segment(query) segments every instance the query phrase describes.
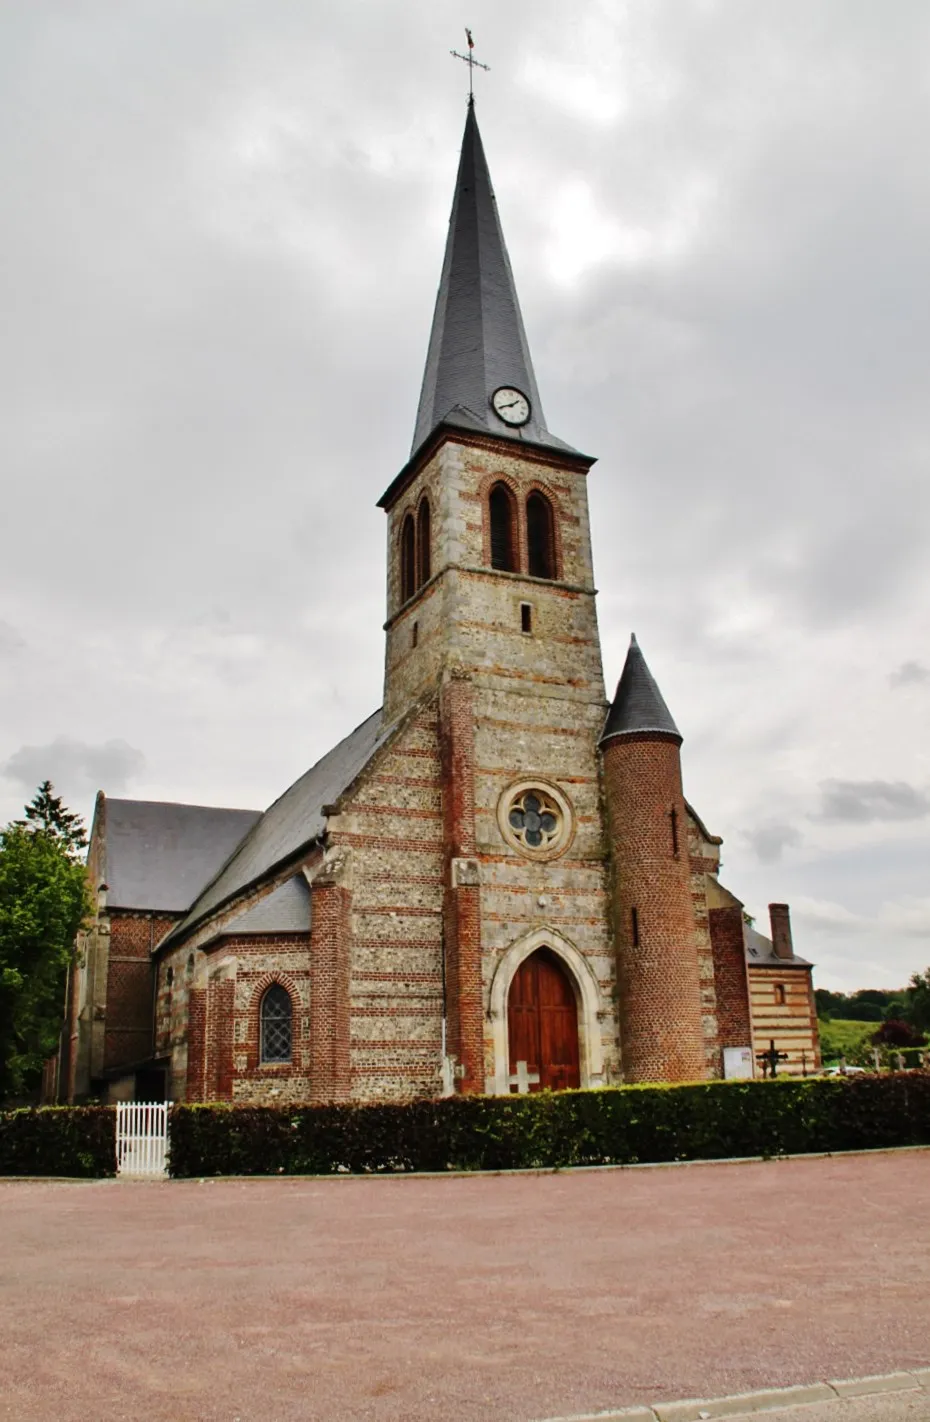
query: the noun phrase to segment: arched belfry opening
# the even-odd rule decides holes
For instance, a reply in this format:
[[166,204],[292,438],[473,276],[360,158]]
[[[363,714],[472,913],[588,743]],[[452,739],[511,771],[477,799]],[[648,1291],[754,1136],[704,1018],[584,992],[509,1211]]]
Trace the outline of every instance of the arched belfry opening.
[[417,548],[416,552],[417,570],[416,584],[418,589],[430,580],[432,563],[431,554],[431,524],[430,507],[428,499],[424,496],[420,502],[417,514]]
[[550,948],[543,946],[526,957],[514,974],[508,994],[507,1014],[509,1073],[511,1078],[520,1074],[520,1063],[525,1062],[530,1091],[571,1089],[580,1087],[580,1068],[578,1006],[575,990],[565,965]]
[[416,590],[416,531],[413,515],[408,513],[403,520],[400,544],[401,566],[401,601],[405,602],[413,596]]
[[527,499],[526,508],[528,570],[531,576],[552,580],[557,577],[556,560],[555,524],[552,506],[548,499],[538,491],[534,491]]
[[491,564],[493,569],[504,571],[518,571],[518,552],[516,506],[513,494],[505,483],[497,483],[491,488],[488,499]]

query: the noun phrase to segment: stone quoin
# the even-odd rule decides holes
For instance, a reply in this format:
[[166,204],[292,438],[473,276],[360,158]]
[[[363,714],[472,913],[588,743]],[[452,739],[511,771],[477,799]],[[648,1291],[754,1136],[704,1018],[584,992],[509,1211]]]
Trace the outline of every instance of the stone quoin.
[[719,883],[720,842],[683,796],[680,734],[634,637],[612,703],[604,693],[586,484],[594,460],[551,433],[546,423],[474,108],[470,101],[410,457],[378,501],[386,516],[388,570],[383,705],[263,812],[98,797],[87,860],[97,913],[78,943],[59,1081],[61,1098],[343,1102],[708,1078],[758,1070],[757,1054],[773,1040],[788,1074],[820,1065],[810,964],[794,953],[787,905],[772,905],[772,939],[755,932],[739,900]]

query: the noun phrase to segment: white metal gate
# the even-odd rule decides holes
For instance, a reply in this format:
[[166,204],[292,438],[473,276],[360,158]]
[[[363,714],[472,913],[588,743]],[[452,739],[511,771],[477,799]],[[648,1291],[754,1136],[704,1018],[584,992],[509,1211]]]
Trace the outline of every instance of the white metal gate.
[[172,1103],[147,1103],[127,1102],[117,1104],[117,1174],[140,1176],[162,1176],[166,1174],[169,1133],[169,1113]]

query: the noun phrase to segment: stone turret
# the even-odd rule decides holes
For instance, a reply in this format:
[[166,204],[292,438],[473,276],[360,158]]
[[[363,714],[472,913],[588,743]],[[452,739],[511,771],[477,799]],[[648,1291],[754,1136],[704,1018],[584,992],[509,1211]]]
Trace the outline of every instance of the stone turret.
[[681,784],[680,749],[682,738],[634,637],[600,740],[612,860],[613,928],[617,967],[618,1004],[623,1072],[628,1082],[700,1080],[707,1075],[702,1043],[702,1009],[688,851],[686,811]]

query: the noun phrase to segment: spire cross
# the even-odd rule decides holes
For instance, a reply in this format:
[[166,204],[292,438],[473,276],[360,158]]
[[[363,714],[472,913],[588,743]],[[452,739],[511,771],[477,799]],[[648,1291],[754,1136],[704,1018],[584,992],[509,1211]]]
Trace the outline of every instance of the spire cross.
[[454,50],[450,50],[450,54],[468,64],[469,68],[469,104],[473,103],[473,71],[476,66],[488,72],[491,67],[475,59],[473,54],[474,42],[470,29],[465,28],[468,48],[468,54],[462,54]]

